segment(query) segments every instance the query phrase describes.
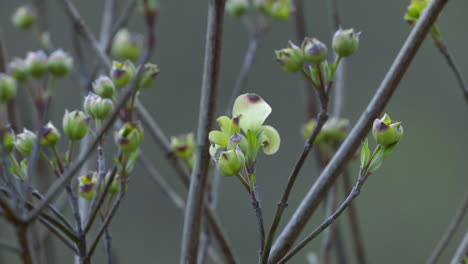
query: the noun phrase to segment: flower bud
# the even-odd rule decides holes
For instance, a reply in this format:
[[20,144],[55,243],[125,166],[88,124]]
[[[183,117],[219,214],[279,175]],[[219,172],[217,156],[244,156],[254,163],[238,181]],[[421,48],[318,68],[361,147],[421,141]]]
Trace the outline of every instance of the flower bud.
[[1,73],[0,74],[0,102],[2,103],[6,103],[10,100],[16,96],[17,90],[17,84],[15,79],[8,75]]
[[72,69],[73,65],[73,60],[67,53],[60,49],[55,51],[49,56],[48,61],[48,63],[47,61],[49,71],[53,76],[58,77],[63,77],[69,73]]
[[359,42],[359,38],[360,32],[355,32],[354,29],[340,29],[334,34],[333,41],[333,48],[338,55],[342,57],[346,57],[350,56],[357,50]]
[[245,158],[240,148],[237,148],[232,150],[221,152],[218,162],[217,166],[219,171],[225,176],[232,176],[238,174],[245,166]]
[[84,108],[87,114],[92,118],[96,120],[104,120],[113,110],[114,106],[112,100],[108,99],[104,99],[97,95],[91,92],[85,97],[84,104]]
[[143,88],[147,88],[151,87],[153,83],[156,79],[160,72],[159,67],[155,64],[148,63],[143,66],[143,68],[142,73],[138,84],[140,88],[143,87]]
[[128,84],[131,79],[135,74],[135,67],[132,62],[128,60],[124,62],[123,63],[115,61],[113,63],[110,73],[110,75],[113,81],[118,87],[122,87]]
[[28,52],[26,58],[25,62],[27,66],[29,69],[30,74],[35,78],[39,78],[45,75],[48,71],[47,56],[45,52],[41,50],[34,52]]
[[15,144],[14,146],[16,136],[13,130],[10,125],[8,125],[5,130],[3,137],[3,143],[7,153],[11,153],[13,151]]
[[248,0],[228,0],[226,3],[226,10],[232,17],[239,18],[244,15],[247,11],[249,7],[249,3]]
[[275,52],[276,56],[276,59],[280,64],[285,71],[290,73],[294,73],[301,70],[303,66],[304,62],[304,54],[302,50],[297,46],[291,42],[290,41],[288,47]]
[[410,4],[407,9],[407,11],[404,17],[405,20],[410,24],[415,24],[421,15],[424,10],[427,6],[429,2],[428,0],[412,0]]
[[98,95],[103,98],[111,98],[114,96],[115,90],[115,86],[113,82],[109,77],[105,76],[101,76],[96,80],[92,83],[94,93]]
[[21,6],[17,8],[12,17],[12,22],[14,26],[20,29],[26,30],[31,28],[31,26],[35,23],[36,19],[36,15],[32,7],[28,5],[24,5],[26,6]]
[[275,1],[270,1],[271,3],[269,7],[267,7],[267,13],[274,18],[278,20],[285,20],[289,19],[294,10],[294,6],[291,0],[277,0]]
[[14,144],[16,148],[19,152],[25,156],[29,156],[33,148],[36,139],[36,135],[31,131],[27,129],[25,129],[22,131],[24,132],[17,135]]
[[143,141],[144,137],[143,131],[138,123],[126,123],[119,131],[115,133],[115,139],[116,143],[122,151],[127,152],[134,152],[140,146]]
[[380,119],[375,119],[373,124],[372,131],[374,137],[377,143],[378,144],[384,147],[387,147],[396,143],[402,138],[403,134],[403,127],[401,126],[401,122],[396,122],[390,119],[390,117],[386,114]]
[[98,176],[97,172],[91,172],[86,175],[78,177],[79,186],[79,190],[80,196],[88,200],[92,200],[95,194],[97,186],[97,181]]
[[[111,184],[109,189],[109,193],[113,195],[117,195],[119,193],[121,186],[121,179],[120,174],[116,174]],[[105,183],[106,181],[106,185],[109,182],[111,174],[111,172],[109,172],[106,176]],[[105,187],[103,183],[103,188]]]
[[29,75],[29,69],[24,60],[20,58],[15,58],[8,64],[7,69],[8,74],[9,74],[18,81],[26,81]]
[[44,126],[44,131],[41,138],[41,144],[44,146],[49,147],[53,147],[57,144],[59,139],[60,139],[60,134],[57,128],[50,122],[49,121],[45,127]]
[[[340,118],[333,117],[328,120],[323,126],[319,134],[315,139],[315,143],[321,146],[326,146],[335,147],[339,145],[345,138],[348,134],[349,126],[349,120]],[[305,140],[309,139],[316,125],[316,120],[312,119],[305,124],[303,128],[303,135]]]
[[130,32],[126,29],[120,29],[117,33],[113,41],[112,47],[112,51],[113,55],[121,59],[126,60],[130,60],[135,62],[141,54],[143,49],[143,39],[142,35],[135,33]]
[[81,111],[77,110],[70,112],[66,109],[62,124],[63,126],[63,130],[65,134],[70,140],[74,141],[82,139],[87,133],[89,125],[89,118],[86,114]]
[[175,137],[171,137],[171,148],[173,152],[177,157],[182,158],[187,158],[191,157],[194,153],[195,147],[195,142],[194,138],[193,133],[189,133],[187,134],[182,135]]
[[322,43],[322,42],[315,38],[309,39],[311,38],[305,38],[301,46],[302,49],[304,53],[304,58],[308,61],[315,64],[319,64],[327,58],[328,52],[326,45]]

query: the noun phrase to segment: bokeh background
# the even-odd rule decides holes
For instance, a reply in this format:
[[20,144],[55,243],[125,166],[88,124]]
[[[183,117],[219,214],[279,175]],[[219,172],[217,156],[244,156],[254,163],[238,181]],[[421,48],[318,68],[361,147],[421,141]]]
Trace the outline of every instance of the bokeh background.
[[[356,202],[364,235],[366,249],[370,263],[422,263],[429,255],[468,190],[467,134],[468,128],[468,109],[457,84],[444,59],[427,38],[385,111],[404,124],[406,135],[379,172],[370,179]],[[204,47],[207,1],[163,0],[157,31],[158,40],[156,53],[152,60],[160,66],[162,72],[154,88],[144,91],[143,101],[169,136],[196,130]],[[284,47],[288,40],[295,40],[294,23],[288,21],[275,24],[262,40],[246,91],[259,93],[274,109],[267,123],[276,127],[282,135],[282,146],[276,155],[260,158],[258,165],[258,178],[267,228],[270,224],[277,202],[290,170],[303,145],[300,129],[305,120],[303,80],[301,76],[284,73],[274,60],[274,50]],[[353,124],[362,112],[380,83],[411,28],[402,20],[408,1],[383,1],[358,0],[338,2],[344,26],[362,31],[360,47],[357,53],[347,60],[345,106],[345,115]],[[114,247],[120,263],[178,263],[183,220],[179,212],[159,191],[142,169],[137,168],[126,197],[111,227]],[[247,195],[234,178],[222,178],[218,213],[242,263],[254,263],[257,256],[257,243],[255,217]],[[223,113],[240,66],[247,44],[247,34],[238,20],[226,16],[222,55],[221,76],[218,99],[218,114]],[[444,38],[458,61],[464,75],[468,78],[468,48],[467,19],[468,1],[455,0],[448,3],[438,22]],[[17,6],[27,2],[16,0],[0,0],[0,26],[4,35],[10,57],[19,56],[24,57],[27,51],[40,48],[30,34],[13,29],[9,17]],[[327,1],[304,1],[309,36],[317,37],[327,44],[332,41]],[[72,52],[72,33],[69,21],[56,1],[48,0],[49,8],[48,22],[54,44]],[[81,108],[80,86],[74,78],[58,82],[57,95],[51,119],[59,126],[65,108],[72,109]],[[318,175],[313,158],[309,158],[297,182],[282,224],[286,221]],[[168,181],[185,197],[186,192],[177,179],[176,175],[148,137],[143,149]],[[103,1],[82,0],[75,2],[83,16],[95,33],[99,32]],[[447,263],[468,226],[466,219],[439,263]],[[320,252],[321,240],[320,236],[290,263],[306,263],[306,252]],[[71,253],[60,245],[54,253],[58,263],[72,263]],[[344,234],[348,256],[353,254],[346,216],[339,221]],[[133,31],[143,31],[141,17],[134,14],[128,27]],[[322,210],[318,210],[306,231],[310,231],[323,219]],[[20,263],[15,256],[2,252],[5,263]],[[11,232],[5,222],[0,219],[0,233]],[[100,247],[95,263],[104,263],[104,253]],[[108,160],[112,159],[113,142],[108,141]],[[21,104],[20,110],[29,112],[27,104]],[[357,174],[356,165],[351,165],[352,173]]]

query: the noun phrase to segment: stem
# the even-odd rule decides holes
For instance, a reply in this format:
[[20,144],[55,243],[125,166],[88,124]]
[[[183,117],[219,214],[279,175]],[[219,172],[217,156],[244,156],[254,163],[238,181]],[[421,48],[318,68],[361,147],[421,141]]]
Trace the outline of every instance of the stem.
[[458,83],[460,88],[463,93],[465,101],[468,103],[468,88],[465,81],[460,69],[454,57],[449,50],[447,44],[439,38],[433,30],[431,30],[431,34],[433,41],[435,45],[438,49],[440,53],[444,56],[449,67],[452,71]]
[[[311,135],[306,142],[303,150],[296,161],[294,166],[288,178],[288,181],[282,194],[281,199],[278,203],[274,218],[272,224],[268,233],[264,251],[263,254],[261,264],[267,264],[268,262],[275,234],[279,226],[280,221],[284,211],[288,205],[288,199],[296,180],[303,165],[314,144],[315,140],[319,134],[323,126],[326,122],[328,118],[327,109],[328,111],[328,99],[324,91],[325,84],[324,84],[322,76],[321,79],[321,86],[316,90],[318,91],[321,104],[320,111],[317,117],[317,123],[313,130]],[[311,82],[313,82],[308,75],[303,71],[304,76]],[[322,75],[320,70],[320,76]]]
[[69,147],[67,161],[67,168],[69,168],[72,163],[73,152],[75,143],[75,141],[71,140],[69,144]]
[[212,127],[215,113],[215,101],[218,85],[220,64],[221,46],[223,27],[224,8],[225,0],[209,0],[205,54],[204,71],[203,75],[202,92],[200,102],[200,110],[198,123],[197,140],[199,146],[197,147],[195,164],[192,173],[185,216],[180,259],[180,264],[187,264],[196,263],[198,251],[201,220],[201,216],[203,209],[204,197],[210,159],[208,151],[209,145],[208,134]]
[[[350,204],[347,212],[348,212],[349,221],[351,234],[353,239],[353,243],[354,249],[359,264],[368,264],[365,252],[365,245],[362,234],[361,228],[359,224],[359,221],[357,209],[354,204]],[[351,188],[351,181],[348,169],[345,170],[343,177],[344,186],[343,190],[346,194]]]
[[26,225],[19,225],[21,226],[17,226],[17,229],[16,234],[20,245],[22,250],[21,253],[21,258],[23,262],[23,264],[31,264],[35,263],[33,260],[33,258],[30,247],[29,243],[28,234],[28,226]]
[[426,264],[435,264],[438,260],[446,248],[448,244],[463,221],[463,219],[468,209],[468,194],[467,194],[462,204],[451,221],[447,229],[441,238],[436,247],[433,251],[430,257],[426,262]]
[[250,194],[252,206],[255,211],[257,222],[258,233],[259,241],[259,252],[258,250],[259,256],[259,260],[260,262],[263,254],[263,250],[265,246],[265,230],[263,220],[263,214],[260,201],[259,202],[258,196],[257,187],[255,184],[254,189],[254,191],[250,192]]
[[411,32],[406,41],[371,101],[347,137],[307,194],[277,240],[272,250],[271,259],[273,263],[277,261],[288,252],[319,204],[346,164],[354,154],[363,139],[367,134],[375,117],[380,114],[389,101],[421,45],[431,26],[448,0],[433,0],[428,6],[416,25]]
[[368,178],[369,174],[364,175],[360,174],[358,180],[350,193],[343,203],[339,207],[336,211],[332,214],[310,234],[295,247],[282,258],[277,264],[284,264],[289,260],[305,246],[323,231],[333,223],[360,193],[362,187]]
[[459,264],[463,263],[464,259],[467,257],[468,257],[468,230],[465,234],[463,239],[456,251],[450,263],[451,264]]

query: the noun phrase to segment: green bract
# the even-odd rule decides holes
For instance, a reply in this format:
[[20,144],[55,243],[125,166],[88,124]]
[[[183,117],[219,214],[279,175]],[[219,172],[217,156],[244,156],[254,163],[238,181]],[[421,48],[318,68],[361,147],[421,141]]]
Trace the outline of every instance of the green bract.
[[390,119],[390,117],[386,114],[380,119],[375,119],[373,124],[372,131],[374,137],[377,143],[378,144],[384,147],[388,147],[398,142],[402,138],[403,134],[403,127],[401,126],[401,122],[396,122]]
[[245,166],[245,158],[240,148],[230,150],[221,152],[218,161],[218,168],[221,173],[225,176],[230,176],[237,175]]

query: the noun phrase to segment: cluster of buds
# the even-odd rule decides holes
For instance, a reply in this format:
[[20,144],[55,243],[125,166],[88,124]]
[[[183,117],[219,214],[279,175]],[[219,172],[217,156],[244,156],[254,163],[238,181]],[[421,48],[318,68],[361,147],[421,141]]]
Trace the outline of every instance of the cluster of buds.
[[59,48],[48,56],[44,51],[40,50],[33,52],[28,52],[25,59],[15,58],[9,63],[7,69],[8,73],[18,81],[26,81],[30,75],[34,78],[41,78],[49,73],[56,78],[62,78],[69,74],[73,67],[73,61],[72,57]]
[[[81,197],[88,200],[92,200],[95,196],[98,182],[98,174],[95,170],[85,175],[78,177],[78,183],[79,193]],[[109,191],[110,195],[117,195],[120,190],[121,184],[120,174],[116,174],[110,186]],[[100,192],[102,192],[109,181],[111,177],[110,171],[106,176],[100,187]]]
[[[328,64],[326,60],[328,55],[328,50],[327,46],[316,38],[305,38],[300,46],[295,45],[294,43],[290,41],[287,47],[279,50],[275,51],[276,59],[286,72],[293,73],[303,70],[306,62],[310,63],[314,66],[317,65],[321,65],[328,69]],[[359,42],[359,34],[352,29],[340,29],[334,34],[332,46],[339,58],[351,56],[357,49]],[[332,75],[331,72],[325,74]]]
[[123,127],[114,134],[115,141],[117,145],[123,152],[130,153],[136,151],[143,141],[144,137],[143,131],[141,127],[138,123],[129,122],[124,124]]
[[21,6],[17,8],[12,17],[11,20],[14,26],[18,28],[23,30],[27,30],[29,29],[35,24],[36,20],[36,14],[34,10],[31,6],[27,5],[23,6]]
[[[119,87],[123,87],[128,84],[135,75],[137,70],[132,62],[128,60],[121,62],[114,61],[110,72],[110,76],[115,85]],[[147,63],[141,67],[143,67],[140,79],[138,81],[138,88],[148,88],[152,86],[154,82],[157,78],[160,72],[159,67],[155,64]]]
[[130,60],[136,62],[140,56],[142,52],[143,48],[143,36],[140,34],[128,31],[127,29],[122,29],[117,32],[114,38],[112,45],[112,54],[118,58],[124,60]]
[[[324,150],[331,149],[336,149],[346,137],[349,131],[349,119],[337,118],[332,117],[323,126],[321,130],[317,136],[314,142],[319,147]],[[303,128],[303,135],[306,140],[310,137],[317,123],[316,119],[312,119],[305,124]]]
[[280,137],[278,131],[270,125],[262,125],[271,112],[271,107],[259,96],[255,94],[243,94],[238,97],[233,105],[232,118],[226,116],[222,116],[217,119],[221,131],[211,131],[209,134],[209,139],[211,143],[210,150],[210,154],[215,162],[219,171],[224,175],[229,176],[236,175],[244,169],[249,170],[255,163],[259,149],[262,148],[265,154],[272,155],[278,151],[280,144]]
[[[264,15],[272,19],[279,20],[285,20],[289,19],[291,15],[294,11],[294,6],[291,0],[254,0],[252,5],[255,9],[259,11]],[[227,13],[236,18],[240,18],[246,14],[251,6],[250,1],[248,0],[228,0],[226,3],[226,9]]]
[[104,120],[113,110],[114,109],[114,105],[112,100],[107,98],[103,98],[91,92],[85,97],[84,104],[84,109],[89,116],[95,120],[100,121]]
[[[24,128],[22,133],[15,135],[14,131],[10,128],[7,128],[3,138],[3,142],[6,149],[9,154],[15,149],[24,156],[26,157],[30,155],[33,149],[35,143],[38,136],[33,132],[25,128]],[[53,148],[58,142],[60,138],[60,134],[57,128],[50,122],[48,122],[41,131],[39,140],[42,146],[49,147]]]
[[184,135],[175,136],[171,137],[171,148],[173,153],[178,157],[187,161],[189,167],[193,167],[193,164],[195,156],[195,149],[196,145],[193,133],[182,134]]

